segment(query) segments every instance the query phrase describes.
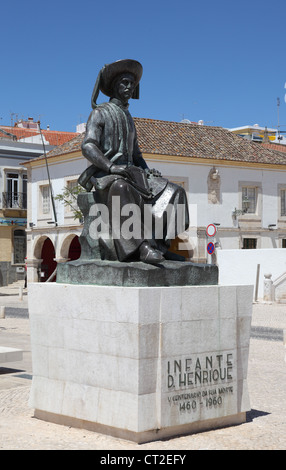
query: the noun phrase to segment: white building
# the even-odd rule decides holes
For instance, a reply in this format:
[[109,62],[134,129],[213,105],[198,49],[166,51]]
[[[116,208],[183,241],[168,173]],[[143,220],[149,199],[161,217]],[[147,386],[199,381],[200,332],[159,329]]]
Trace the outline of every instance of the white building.
[[[244,139],[225,129],[189,123],[181,123],[135,118],[139,144],[149,167],[158,169],[163,175],[185,187],[190,205],[191,221],[188,254],[193,261],[225,263],[221,253],[229,253],[233,250],[256,250],[257,255],[268,249],[281,251],[281,273],[286,270],[286,245],[286,153],[266,148],[263,144]],[[72,212],[59,201],[55,202],[56,215],[53,211],[45,158],[41,157],[25,164],[28,170],[28,226],[27,233],[28,281],[45,280],[51,275],[57,263],[79,256],[78,236],[83,228],[78,221],[74,221]],[[71,141],[49,152],[47,160],[54,196],[62,192],[65,186],[76,184],[77,179],[88,163],[81,153],[82,134]],[[207,236],[206,229],[210,224],[214,224],[217,229],[215,236]],[[214,242],[216,246],[215,253],[210,257],[207,252],[208,242]],[[52,258],[57,261],[47,263],[45,247],[48,243]],[[179,246],[174,244],[175,250]]]
[[79,134],[57,131],[45,130],[40,133],[40,122],[34,122],[33,118],[30,118],[26,121],[17,121],[13,127],[9,126],[0,126],[0,286],[12,283],[17,280],[25,279],[26,237],[27,207],[27,170],[21,163],[28,161],[43,154],[43,142],[47,152],[53,149],[56,145],[61,144],[72,138]]
[[[25,230],[26,226],[27,208],[27,170],[19,164],[28,161],[41,155],[44,147],[40,144],[21,142],[17,141],[14,135],[0,128],[0,286],[9,284],[17,280],[24,279],[25,275],[26,235]],[[48,145],[46,149],[52,149],[53,147]]]
[[232,132],[248,140],[251,140],[257,142],[268,142],[275,143],[279,145],[286,145],[286,138],[282,131],[278,129],[263,127],[259,126],[259,124],[255,124],[253,125],[249,125],[228,129]]

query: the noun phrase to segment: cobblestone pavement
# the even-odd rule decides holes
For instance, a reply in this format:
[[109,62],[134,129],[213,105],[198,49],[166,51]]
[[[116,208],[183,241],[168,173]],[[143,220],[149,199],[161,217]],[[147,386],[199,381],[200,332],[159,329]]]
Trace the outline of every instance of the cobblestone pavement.
[[[29,333],[29,319],[15,316],[0,319],[0,345],[23,348],[23,361],[19,363],[0,365],[0,450],[69,450],[148,451],[177,451],[181,453],[190,450],[286,450],[286,376],[285,347],[281,339],[269,339],[252,337],[250,343],[248,383],[251,406],[251,411],[247,413],[247,422],[240,425],[141,445],[101,434],[54,424],[42,421],[33,417],[33,410],[29,408],[28,403],[32,375]],[[282,330],[286,328],[286,305],[257,304],[253,305],[253,315],[252,326],[262,327]],[[0,304],[16,308],[26,308],[25,295],[21,301],[16,296],[4,297],[0,290]]]

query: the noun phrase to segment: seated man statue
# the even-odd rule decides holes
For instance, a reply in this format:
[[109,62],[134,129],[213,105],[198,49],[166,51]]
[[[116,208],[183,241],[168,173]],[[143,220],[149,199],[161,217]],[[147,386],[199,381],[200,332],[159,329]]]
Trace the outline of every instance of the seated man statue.
[[[114,236],[115,230],[110,216],[110,237],[98,237],[104,259],[123,261],[141,261],[146,263],[155,264],[171,258],[168,249],[171,240],[188,228],[189,220],[187,199],[184,189],[162,177],[156,170],[149,170],[138,145],[135,124],[128,110],[128,102],[130,98],[139,99],[139,84],[142,74],[142,65],[138,62],[130,59],[117,61],[103,67],[99,73],[92,95],[92,111],[88,119],[85,137],[82,146],[83,155],[92,163],[82,174],[79,179],[79,184],[89,191],[95,188],[96,202],[105,205],[112,213],[112,205],[117,195],[120,228],[126,220],[127,215],[123,208],[136,206],[138,211],[136,236]],[[109,102],[97,105],[99,90],[110,98]],[[163,228],[158,237],[153,225],[159,219]],[[150,222],[150,213],[152,221],[152,228],[146,229],[146,216]],[[178,217],[178,208],[184,212],[182,217]],[[173,212],[169,218],[168,212],[171,207]]]

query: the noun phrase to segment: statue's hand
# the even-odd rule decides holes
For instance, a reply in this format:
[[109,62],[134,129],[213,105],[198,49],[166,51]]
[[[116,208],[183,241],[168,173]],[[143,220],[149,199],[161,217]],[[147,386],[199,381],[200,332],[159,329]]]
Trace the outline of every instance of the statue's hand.
[[154,169],[149,169],[149,168],[145,170],[148,173],[146,174],[152,175],[156,177],[161,177],[162,175],[158,170]]
[[110,174],[117,174],[123,176],[128,176],[127,171],[127,169],[125,165],[119,165],[113,164],[110,168],[109,170]]

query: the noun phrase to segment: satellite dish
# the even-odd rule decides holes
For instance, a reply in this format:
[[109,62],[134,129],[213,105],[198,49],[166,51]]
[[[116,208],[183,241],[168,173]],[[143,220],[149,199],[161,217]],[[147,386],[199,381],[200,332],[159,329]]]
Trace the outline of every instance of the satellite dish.
[[191,124],[191,121],[187,119],[184,119],[180,122],[183,123]]

